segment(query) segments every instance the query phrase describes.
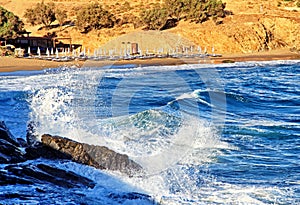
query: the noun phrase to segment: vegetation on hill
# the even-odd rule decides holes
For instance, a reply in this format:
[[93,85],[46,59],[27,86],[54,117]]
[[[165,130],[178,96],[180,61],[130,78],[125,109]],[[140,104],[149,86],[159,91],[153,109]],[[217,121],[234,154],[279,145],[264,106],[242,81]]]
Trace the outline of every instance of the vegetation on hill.
[[51,24],[52,23],[56,20],[55,13],[55,7],[54,3],[50,3],[46,4],[42,1],[41,3],[37,3],[35,6],[35,7],[27,9],[24,16],[31,25],[37,25],[42,24],[46,27],[49,28]]
[[142,11],[140,15],[143,23],[144,24],[147,26],[147,29],[154,30],[161,30],[165,25],[167,21],[168,17],[167,9],[163,7],[160,7],[160,5],[156,5],[154,8],[150,9],[146,9]]
[[16,16],[11,12],[7,10],[2,7],[0,7],[0,38],[13,38],[18,36],[24,29],[24,24],[20,19],[18,16]]
[[[133,23],[135,27],[145,26],[145,29],[154,30],[161,30],[170,28],[176,26],[178,21],[182,19],[189,20],[197,23],[201,23],[208,20],[211,16],[214,20],[225,17],[225,4],[220,0],[166,0],[161,4],[153,4],[151,8],[143,8],[139,15],[140,16],[126,13],[126,12],[132,9],[129,2],[125,2],[117,9],[110,9],[114,12],[109,12],[109,6],[104,4],[92,3],[86,6],[77,9],[76,14],[76,20],[75,24],[78,30],[84,33],[86,33],[92,30],[98,30],[104,28],[110,28],[116,25],[122,25],[128,23]],[[47,28],[50,28],[51,24],[57,19],[61,27],[67,18],[66,12],[60,10],[56,8],[54,2],[46,3],[42,2],[38,3],[32,8],[27,9],[24,16],[31,25],[43,25]],[[118,13],[124,13],[121,17]]]
[[43,1],[40,3],[38,3],[32,8],[27,9],[24,15],[24,16],[31,25],[44,25],[46,29],[49,29],[54,21],[56,20],[60,21],[59,22],[61,26],[67,17],[66,13],[57,8],[53,2],[47,3],[47,4]]
[[300,0],[282,0],[277,2],[279,3],[277,4],[278,6],[287,5],[293,6],[294,5],[298,7],[300,7]]
[[[188,20],[197,23],[202,23],[206,21],[211,17],[215,22],[219,18],[225,17],[225,6],[227,5],[220,0],[165,0],[164,5],[157,4],[151,9],[144,9],[140,14],[141,18],[148,29],[153,30],[159,30],[176,26],[178,21],[182,19]],[[173,25],[167,25],[171,23]]]
[[[182,39],[187,39],[203,48],[206,47],[208,51],[213,47],[218,53],[249,53],[284,48],[286,49],[295,48],[300,51],[300,18],[299,14],[300,10],[299,4],[300,0],[237,0],[233,1],[227,0],[178,0],[128,0],[124,1],[112,0],[96,0],[92,1],[80,0],[44,0],[45,4],[54,3],[55,7],[55,16],[56,20],[47,28],[43,23],[33,26],[24,19],[26,30],[31,32],[31,36],[55,36],[72,38],[72,43],[81,44],[84,48],[96,49],[105,45],[118,37],[123,37],[123,34],[136,33],[136,37],[129,40],[126,36],[122,41],[128,41],[132,42],[142,39],[141,48],[147,44],[147,48],[152,49],[156,49],[161,45],[157,43],[157,38],[160,38],[162,34],[175,34],[178,38],[168,38],[170,44],[175,45]],[[89,23],[85,33],[85,28],[79,28],[77,20],[80,18],[79,13],[92,3],[90,2],[97,2],[103,7],[101,8],[113,15],[113,27],[100,26],[92,27]],[[42,2],[42,0],[0,0],[0,5],[19,16],[24,17],[26,9],[35,7],[38,2]],[[165,17],[157,19],[157,15]],[[235,15],[227,16],[230,12]],[[59,15],[57,9],[62,10]],[[116,48],[120,42],[115,43]],[[147,31],[151,29],[159,31]],[[148,38],[142,38],[145,34]],[[225,18],[222,17],[226,14]]]
[[76,25],[78,29],[84,32],[87,32],[93,29],[110,28],[114,26],[115,22],[115,16],[100,5],[96,3],[93,3],[81,9],[78,14],[77,17]]

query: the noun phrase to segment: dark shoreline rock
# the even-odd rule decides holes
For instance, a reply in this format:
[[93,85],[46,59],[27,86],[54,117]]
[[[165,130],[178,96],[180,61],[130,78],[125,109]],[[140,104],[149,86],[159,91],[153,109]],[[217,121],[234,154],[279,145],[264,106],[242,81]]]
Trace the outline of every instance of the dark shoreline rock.
[[33,165],[29,164],[27,165],[9,165],[4,168],[10,176],[5,176],[7,177],[5,183],[8,184],[28,184],[28,185],[36,183],[42,183],[40,184],[49,183],[58,186],[66,188],[76,188],[83,187],[94,188],[95,184],[92,180],[88,179],[77,174],[73,172],[67,171],[57,168],[52,167],[48,165],[42,164]]
[[13,163],[17,163],[26,161],[26,157],[25,157],[23,152],[19,149],[20,145],[10,132],[9,130],[3,121],[0,121],[0,163],[8,164]]
[[43,145],[48,146],[55,150],[59,151],[67,156],[71,156],[72,160],[76,162],[88,165],[100,169],[106,169],[115,171],[119,171],[128,175],[131,176],[142,172],[142,167],[138,164],[132,160],[126,155],[118,153],[112,150],[111,150],[104,146],[100,146],[90,145],[85,143],[81,143],[65,138],[57,136],[53,136],[46,134],[43,135],[41,140]]
[[[0,122],[0,163],[9,164],[22,162],[39,158],[43,158],[55,160],[56,159],[65,159],[94,167],[98,169],[105,169],[115,171],[119,171],[130,176],[143,174],[143,168],[138,164],[129,158],[127,155],[118,153],[104,146],[97,146],[84,143],[80,143],[70,139],[58,136],[52,136],[48,134],[42,135],[41,142],[37,141],[37,137],[34,134],[34,124],[29,123],[26,137],[27,143],[23,140],[16,140],[9,131],[4,122]],[[24,148],[25,152],[20,148]]]
[[[0,169],[0,186],[21,184],[28,185],[49,183],[55,185],[66,188],[75,188],[82,187],[93,188],[96,184],[91,180],[76,174],[72,172],[63,170],[58,168],[43,164],[29,164],[25,165],[20,163],[27,160],[34,159],[40,157],[55,159],[71,159],[71,157],[63,153],[48,146],[46,146],[40,143],[35,143],[35,147],[30,146],[23,140],[16,140],[12,135],[7,127],[4,122],[0,122],[0,164],[10,164]],[[23,152],[20,147],[26,147],[26,153]]]
[[21,146],[20,145],[14,137],[10,132],[6,125],[3,121],[0,121],[0,138],[17,147]]
[[[55,196],[59,197],[48,203],[54,202],[58,202],[62,197],[66,197],[69,203],[69,196],[64,194],[64,190],[77,189],[92,189],[96,186],[96,182],[88,178],[67,170],[61,169],[53,164],[61,159],[65,159],[102,169],[117,170],[130,176],[138,174],[142,172],[142,167],[133,161],[129,159],[127,155],[120,154],[103,146],[96,146],[77,142],[63,137],[47,135],[42,136],[41,142],[37,141],[33,131],[28,133],[26,137],[27,141],[20,139],[15,139],[9,131],[4,122],[0,122],[0,164],[2,164],[0,168],[0,185],[4,188],[0,194],[0,201],[4,201],[9,203],[14,204],[15,200],[28,202],[28,200],[43,201]],[[116,191],[108,189],[108,193],[102,193],[104,197],[117,203],[122,204],[131,200],[136,200],[141,203],[145,202],[157,205],[150,195],[140,193]],[[74,192],[71,191],[73,200],[77,202],[76,204],[89,204],[89,198],[82,193]],[[45,160],[27,161],[28,160],[33,160],[39,158],[44,158],[57,161],[50,161],[50,166]],[[11,190],[5,191],[5,186],[12,186],[17,188],[15,192]],[[22,187],[22,189],[28,189],[28,191],[20,192],[17,187]],[[95,204],[95,200],[91,200],[90,204]]]

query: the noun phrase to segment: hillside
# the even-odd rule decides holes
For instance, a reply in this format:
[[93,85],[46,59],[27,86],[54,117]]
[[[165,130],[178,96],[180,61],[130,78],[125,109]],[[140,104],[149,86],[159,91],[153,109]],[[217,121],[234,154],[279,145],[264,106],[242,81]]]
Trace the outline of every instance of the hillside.
[[[84,44],[82,46],[92,49],[106,45],[107,48],[114,47],[118,49],[122,49],[121,42],[138,42],[143,49],[148,49],[153,50],[163,47],[167,49],[176,46],[187,45],[198,45],[203,48],[206,47],[208,51],[214,46],[216,53],[249,53],[270,50],[285,48],[295,48],[300,49],[300,9],[293,3],[287,3],[284,0],[280,5],[278,0],[234,0],[236,1],[223,0],[226,4],[226,10],[232,12],[232,14],[223,19],[223,24],[217,25],[212,21],[208,21],[201,24],[197,24],[186,21],[181,21],[177,27],[160,32],[148,31],[142,31],[141,28],[137,29],[131,24],[126,24],[109,29],[102,29],[98,31],[93,31],[87,34],[82,34],[75,29],[74,26],[67,25],[60,31],[58,27],[49,31],[43,30],[38,31],[39,26],[33,27],[26,23],[26,30],[31,31],[33,35],[44,35],[48,32],[54,32],[59,36],[72,37],[74,43]],[[160,2],[160,0],[127,0],[130,4],[130,9],[124,8],[124,4],[116,0],[102,0],[98,3],[106,4],[108,9],[120,16],[126,13],[131,13],[137,15],[142,8],[148,8],[151,4]],[[0,0],[0,5],[22,18],[26,9],[31,7],[41,0]],[[70,20],[75,20],[76,10],[86,4],[95,1],[77,0],[54,0],[53,2],[60,8],[66,10]],[[112,40],[114,43],[106,44]],[[124,34],[131,34],[125,37]],[[51,1],[44,0],[46,3]],[[116,38],[121,37],[121,39]]]

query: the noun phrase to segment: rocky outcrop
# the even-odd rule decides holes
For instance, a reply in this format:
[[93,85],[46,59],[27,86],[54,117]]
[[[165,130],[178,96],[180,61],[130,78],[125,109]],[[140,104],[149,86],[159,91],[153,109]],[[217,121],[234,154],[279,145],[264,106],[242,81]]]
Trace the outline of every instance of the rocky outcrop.
[[6,125],[3,121],[0,121],[0,139],[7,141],[7,143],[9,143],[15,146],[19,146],[19,144],[14,137],[10,132]]
[[91,180],[76,174],[76,173],[49,166],[50,165],[41,164],[33,165],[35,164],[22,165],[18,165],[14,164],[14,165],[5,166],[4,170],[0,170],[0,184],[3,185],[25,184],[29,185],[36,184],[43,184],[47,183],[66,188],[78,188],[82,187],[93,188],[96,184]]
[[19,148],[20,145],[13,136],[8,129],[4,122],[0,122],[0,163],[17,163],[21,162],[26,161],[26,158],[24,154]]
[[[77,191],[93,188],[97,185],[94,181],[73,172],[61,169],[55,164],[60,159],[67,159],[101,169],[117,170],[124,173],[131,175],[142,172],[142,167],[128,158],[128,156],[117,153],[103,146],[96,146],[78,142],[62,137],[47,135],[43,135],[41,143],[35,140],[34,132],[29,132],[27,136],[28,143],[19,139],[16,140],[9,131],[4,122],[0,122],[0,184],[3,188],[0,194],[0,200],[6,204],[24,203],[35,203],[39,201],[43,201],[47,204],[59,203],[76,204],[98,204],[102,202],[92,199],[83,192]],[[103,198],[109,202],[120,204],[129,204],[132,200],[141,204],[157,204],[149,195],[133,192],[125,192],[108,188],[107,190],[101,193]],[[44,160],[36,159],[40,157],[54,160]]]
[[70,156],[73,161],[95,167],[99,169],[103,169],[116,170],[126,174],[131,175],[137,174],[142,172],[142,167],[138,164],[130,159],[127,155],[120,154],[113,151],[103,146],[98,146],[81,143],[65,138],[57,136],[43,135],[41,139],[43,145],[47,146],[64,154],[67,156]]
[[132,160],[126,155],[118,153],[103,146],[98,146],[81,143],[63,137],[53,136],[46,134],[41,137],[41,142],[35,141],[36,137],[32,134],[34,133],[32,123],[29,127],[27,135],[27,143],[21,143],[25,146],[25,151],[21,151],[21,145],[15,139],[9,131],[4,122],[0,122],[0,163],[18,163],[39,158],[54,159],[66,159],[94,167],[100,169],[105,169],[122,172],[130,176],[140,174],[143,170],[141,166]]
[[27,143],[21,140],[17,141],[10,132],[4,122],[0,122],[0,164],[9,164],[0,169],[0,185],[12,185],[21,184],[26,185],[39,184],[43,184],[47,183],[66,188],[74,188],[83,187],[92,188],[96,185],[93,181],[72,172],[66,171],[58,168],[43,164],[21,164],[21,163],[33,158],[40,157],[42,152],[46,158],[50,156],[54,159],[61,158],[69,158],[64,154],[47,146],[40,144],[35,147],[26,147],[26,153],[20,148],[27,145]]

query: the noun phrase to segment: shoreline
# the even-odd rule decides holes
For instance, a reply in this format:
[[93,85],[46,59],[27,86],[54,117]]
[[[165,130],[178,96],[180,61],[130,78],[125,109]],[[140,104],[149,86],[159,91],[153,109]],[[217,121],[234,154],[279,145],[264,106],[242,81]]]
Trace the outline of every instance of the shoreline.
[[5,57],[0,57],[0,72],[30,71],[37,70],[43,70],[49,68],[54,68],[67,66],[68,67],[77,67],[79,68],[85,65],[91,66],[120,65],[131,65],[131,64],[144,66],[167,65],[195,64],[202,64],[200,63],[213,64],[228,63],[237,62],[260,61],[285,60],[300,60],[300,53],[296,53],[285,50],[280,50],[278,51],[271,51],[258,53],[248,54],[226,54],[221,57],[194,58],[163,58],[141,59],[128,60],[112,61],[107,60],[101,61],[94,61],[90,60],[84,61],[80,61],[76,60],[68,62],[60,62],[45,60],[34,58],[29,59],[25,58]]

